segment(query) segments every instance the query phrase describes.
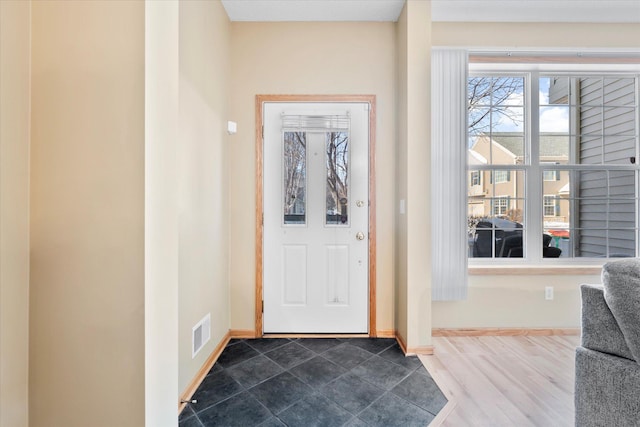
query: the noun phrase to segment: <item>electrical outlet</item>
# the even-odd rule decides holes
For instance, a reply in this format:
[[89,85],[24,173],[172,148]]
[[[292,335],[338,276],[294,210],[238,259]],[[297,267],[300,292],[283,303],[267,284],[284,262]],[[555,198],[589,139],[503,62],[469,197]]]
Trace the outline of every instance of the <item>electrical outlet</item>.
[[554,298],[554,290],[553,286],[546,286],[545,289],[545,300],[553,300]]

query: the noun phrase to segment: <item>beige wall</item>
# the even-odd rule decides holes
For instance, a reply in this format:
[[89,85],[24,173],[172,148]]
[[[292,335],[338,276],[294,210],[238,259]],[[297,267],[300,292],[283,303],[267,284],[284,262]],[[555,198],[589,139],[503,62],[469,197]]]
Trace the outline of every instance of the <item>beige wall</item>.
[[394,330],[393,298],[394,276],[393,228],[395,200],[395,32],[393,23],[308,23],[231,23],[231,79],[230,120],[238,121],[238,133],[230,143],[230,213],[231,223],[230,236],[231,318],[231,327],[235,329],[254,330],[255,278],[255,94],[372,94],[377,96],[376,160],[377,238],[377,330]]
[[[600,276],[577,276],[565,275],[525,276],[521,275],[497,276],[470,276],[469,281],[469,298],[464,302],[433,302],[433,326],[437,328],[510,327],[578,327],[580,323],[580,307],[579,284],[584,283],[600,283]],[[472,48],[510,47],[519,48],[604,48],[608,49],[623,48],[640,48],[640,25],[632,24],[503,23],[432,23],[432,41],[434,46],[458,46]],[[555,286],[555,300],[544,301],[544,286]]]
[[429,173],[431,160],[430,129],[430,59],[431,15],[430,2],[413,2],[406,3],[397,25],[398,75],[398,105],[396,118],[398,122],[398,159],[396,177],[398,184],[395,206],[399,206],[401,200],[405,201],[406,213],[397,215],[396,255],[397,303],[396,329],[411,353],[420,351],[431,344],[431,230]]
[[144,426],[145,378],[144,279],[144,3],[127,1],[91,1],[87,2],[39,1],[32,5],[32,53],[31,240],[30,345],[29,386],[30,425],[34,427],[115,426]]
[[[445,302],[433,302],[433,328],[574,328],[579,327],[580,313],[580,303],[579,284],[584,283],[596,284],[601,283],[599,275],[584,276],[576,275],[519,275],[515,276],[471,276],[467,301]],[[554,286],[554,299],[550,301],[545,300],[545,286]]]
[[407,255],[407,230],[408,226],[406,212],[400,212],[400,203],[406,203],[408,182],[408,174],[401,172],[406,170],[408,148],[407,144],[408,138],[408,49],[407,6],[405,5],[396,25],[396,44],[397,88],[396,129],[397,133],[396,156],[396,198],[394,202],[394,208],[398,207],[395,216],[394,244],[395,262],[394,266],[395,286],[395,314],[394,319],[396,332],[405,342],[408,335],[408,323],[407,312],[408,308]]
[[0,427],[26,427],[28,423],[28,405],[29,259],[29,145],[30,83],[30,23],[31,4],[25,1],[0,1],[0,8]]
[[490,47],[532,48],[638,48],[640,44],[640,24],[597,24],[575,23],[504,23],[434,22],[432,26],[432,46]]
[[[222,341],[229,329],[229,264],[228,247],[229,243],[228,188],[228,146],[236,141],[226,133],[229,66],[230,23],[220,2],[180,2],[180,67],[179,106],[180,128],[178,153],[179,193],[179,390],[183,392],[218,343]],[[211,339],[193,360],[191,351],[191,328],[207,314],[211,314]]]
[[409,328],[406,340],[408,351],[420,351],[431,344],[431,202],[430,179],[431,149],[431,100],[430,96],[431,66],[430,56],[431,36],[431,9],[430,2],[414,2],[407,2],[408,14],[408,138],[408,156],[406,172],[408,176],[407,203],[408,229],[407,249],[408,255],[408,322]]

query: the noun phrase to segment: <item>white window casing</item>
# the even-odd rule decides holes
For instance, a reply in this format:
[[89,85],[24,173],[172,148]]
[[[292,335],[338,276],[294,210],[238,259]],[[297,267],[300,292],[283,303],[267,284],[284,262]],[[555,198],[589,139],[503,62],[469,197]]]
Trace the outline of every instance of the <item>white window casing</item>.
[[[591,63],[581,69],[580,64],[518,64],[470,64],[470,74],[485,76],[518,75],[525,77],[525,140],[524,161],[514,166],[487,164],[474,164],[470,169],[480,172],[487,171],[494,173],[494,184],[503,182],[506,169],[522,171],[525,177],[524,247],[526,258],[512,259],[479,258],[470,260],[471,265],[515,263],[528,265],[542,263],[592,263],[595,256],[600,259],[615,256],[639,256],[638,220],[638,194],[639,176],[638,161],[632,164],[631,159],[638,159],[639,117],[638,100],[640,96],[638,85],[640,66],[626,64],[619,67],[607,64],[599,69]],[[560,76],[572,85],[570,100],[565,103],[571,107],[571,128],[567,133],[570,139],[570,157],[567,164],[545,160],[540,150],[540,129],[539,114],[541,101],[538,96],[540,77]],[[561,259],[543,259],[541,249],[545,221],[562,221],[567,216],[572,239],[562,247],[565,253]],[[492,214],[502,215],[502,201],[493,195],[494,204],[490,204]],[[581,92],[575,88],[576,80],[583,91],[592,90],[588,101],[580,98]],[[601,206],[597,212],[590,208],[589,200],[595,205],[599,199]],[[587,173],[598,174],[599,180],[587,179]],[[553,194],[547,192],[547,186],[556,186]],[[568,184],[558,183],[561,178],[570,180]],[[590,194],[603,193],[601,200]],[[588,86],[591,78],[597,88]]]

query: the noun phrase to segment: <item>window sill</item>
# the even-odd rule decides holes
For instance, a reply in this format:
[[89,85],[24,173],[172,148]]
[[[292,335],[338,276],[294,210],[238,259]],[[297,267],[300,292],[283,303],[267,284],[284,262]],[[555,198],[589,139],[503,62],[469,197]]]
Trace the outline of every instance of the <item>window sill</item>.
[[515,266],[495,265],[469,265],[468,270],[469,276],[504,275],[600,275],[602,270],[602,265],[592,265],[559,265],[553,266],[549,265],[531,266],[525,266],[519,265]]

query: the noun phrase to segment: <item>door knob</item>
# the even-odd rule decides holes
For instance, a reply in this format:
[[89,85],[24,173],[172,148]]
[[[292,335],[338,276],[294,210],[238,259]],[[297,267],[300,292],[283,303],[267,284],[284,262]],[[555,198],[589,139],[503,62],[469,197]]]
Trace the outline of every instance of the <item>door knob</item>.
[[356,235],[356,239],[358,240],[362,240],[366,237],[365,236],[363,232],[358,232]]

